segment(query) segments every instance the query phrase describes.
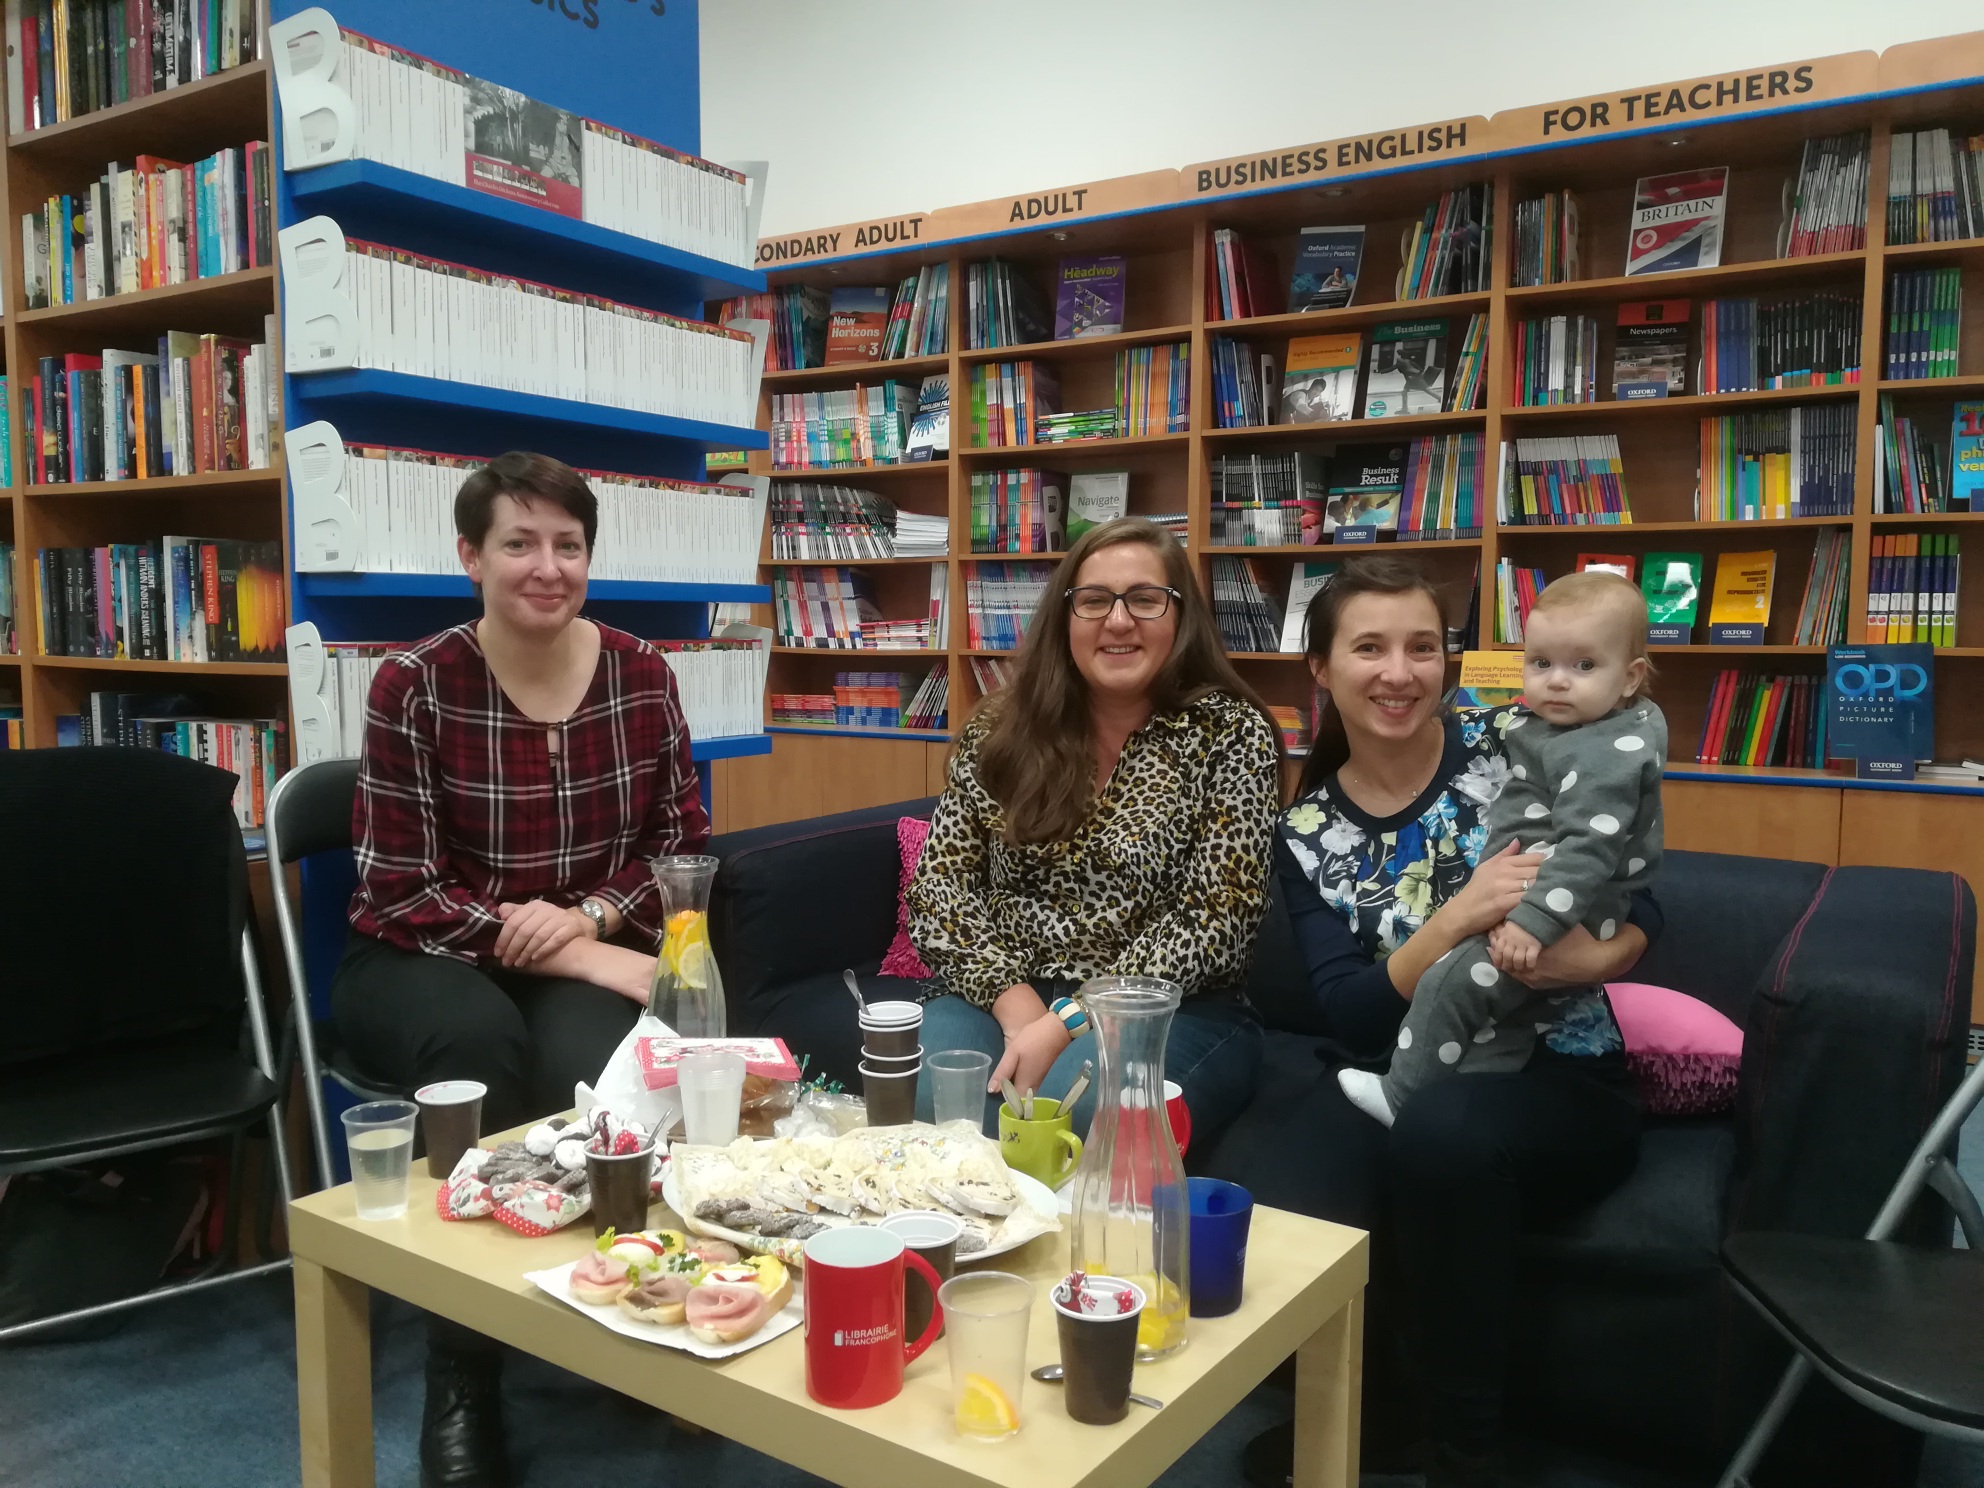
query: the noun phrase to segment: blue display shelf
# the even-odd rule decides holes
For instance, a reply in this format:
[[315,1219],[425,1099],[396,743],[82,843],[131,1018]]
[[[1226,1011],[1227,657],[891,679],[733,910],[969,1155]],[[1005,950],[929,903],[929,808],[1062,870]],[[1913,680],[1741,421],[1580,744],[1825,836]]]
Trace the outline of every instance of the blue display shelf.
[[290,376],[291,386],[305,397],[314,416],[336,418],[340,413],[386,413],[427,408],[448,410],[450,415],[477,414],[502,419],[511,427],[524,423],[570,434],[601,432],[645,436],[703,450],[769,449],[769,433],[756,429],[653,414],[374,369],[351,369]]
[[503,262],[478,266],[511,269],[528,263],[530,277],[578,287],[627,302],[648,305],[664,287],[665,297],[678,302],[720,300],[766,289],[765,275],[755,269],[743,268],[378,163],[360,159],[292,174],[288,185],[300,215],[330,215],[349,231],[387,233],[393,245],[450,257],[499,255]]
[[[440,575],[387,573],[321,572],[297,574],[300,592],[316,598],[437,598],[469,600],[474,592],[466,574]],[[672,583],[593,579],[587,586],[588,600],[664,603],[769,603],[771,593],[768,585]]]
[[[695,762],[702,764],[721,759],[771,754],[772,742],[768,734],[751,735],[715,738],[692,742],[692,756]],[[705,796],[709,792],[705,782]]]

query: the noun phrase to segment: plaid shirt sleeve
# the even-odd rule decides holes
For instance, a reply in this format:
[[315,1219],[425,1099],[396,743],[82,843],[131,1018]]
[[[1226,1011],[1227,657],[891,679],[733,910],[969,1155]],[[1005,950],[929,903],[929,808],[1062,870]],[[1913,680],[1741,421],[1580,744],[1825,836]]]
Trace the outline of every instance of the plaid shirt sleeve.
[[443,828],[442,778],[432,700],[425,696],[421,669],[389,659],[376,675],[369,693],[353,824],[357,868],[370,924],[359,927],[403,948],[470,961],[491,955],[502,924],[495,900],[451,874]]

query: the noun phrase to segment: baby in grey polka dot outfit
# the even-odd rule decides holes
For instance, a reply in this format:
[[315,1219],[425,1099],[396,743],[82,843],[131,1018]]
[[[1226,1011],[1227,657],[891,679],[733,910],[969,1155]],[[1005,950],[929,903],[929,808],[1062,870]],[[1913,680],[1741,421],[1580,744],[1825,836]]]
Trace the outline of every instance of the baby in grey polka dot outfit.
[[1453,1072],[1495,1072],[1522,1069],[1564,990],[1539,995],[1511,974],[1534,970],[1540,951],[1580,924],[1599,940],[1609,940],[1625,921],[1628,896],[1648,883],[1659,867],[1662,843],[1660,784],[1667,751],[1667,727],[1659,708],[1643,695],[1649,675],[1645,604],[1635,584],[1614,574],[1587,570],[1546,586],[1525,622],[1525,712],[1511,720],[1505,742],[1509,777],[1489,813],[1483,860],[1513,841],[1545,858],[1523,898],[1495,929],[1462,942],[1421,975],[1401,1030],[1388,1075],[1345,1069],[1338,1076],[1351,1100],[1387,1124],[1419,1086]]

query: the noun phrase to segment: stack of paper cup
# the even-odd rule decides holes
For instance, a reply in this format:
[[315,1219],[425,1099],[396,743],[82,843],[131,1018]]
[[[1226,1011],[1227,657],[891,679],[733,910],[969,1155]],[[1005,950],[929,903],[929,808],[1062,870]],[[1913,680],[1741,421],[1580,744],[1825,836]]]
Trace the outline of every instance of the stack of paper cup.
[[865,1004],[859,1019],[863,1037],[863,1056],[861,1065],[868,1124],[874,1126],[906,1124],[914,1120],[918,1080],[923,1052],[919,1039],[924,1007],[916,1002],[886,1001]]

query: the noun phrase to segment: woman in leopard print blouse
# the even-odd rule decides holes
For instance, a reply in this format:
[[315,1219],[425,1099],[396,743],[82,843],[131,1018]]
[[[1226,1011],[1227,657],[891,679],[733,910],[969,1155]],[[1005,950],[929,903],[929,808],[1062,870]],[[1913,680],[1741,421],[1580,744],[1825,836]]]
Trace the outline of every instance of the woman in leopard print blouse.
[[[1095,975],[1141,973],[1177,982],[1186,995],[1167,1042],[1167,1075],[1181,1085],[1197,1132],[1218,1130],[1244,1106],[1262,1057],[1262,1030],[1240,992],[1268,900],[1267,879],[1278,794],[1278,733],[1224,656],[1216,625],[1175,539],[1148,521],[1127,517],[1084,533],[1057,568],[1032,622],[1008,687],[988,699],[960,736],[919,866],[907,893],[911,938],[935,975],[922,1035],[928,1050],[981,1048],[995,1060],[993,1076],[1053,1097],[1064,1093],[1093,1048],[1071,1036],[1049,1005]],[[1090,1101],[1075,1110],[1076,1130],[1086,1128]],[[986,1130],[996,1130],[996,1102],[987,1100]]]

